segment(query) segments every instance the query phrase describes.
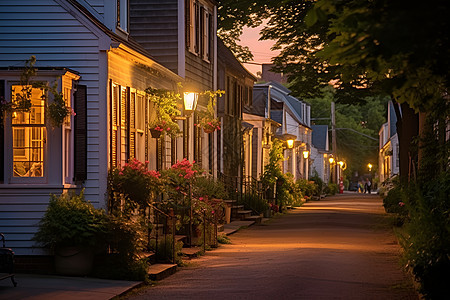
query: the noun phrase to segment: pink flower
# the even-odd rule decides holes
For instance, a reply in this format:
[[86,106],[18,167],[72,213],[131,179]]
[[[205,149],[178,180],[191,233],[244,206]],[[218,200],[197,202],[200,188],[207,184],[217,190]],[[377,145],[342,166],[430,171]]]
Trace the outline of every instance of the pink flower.
[[124,175],[122,171],[121,170],[118,174],[121,176]]
[[406,204],[404,202],[400,202],[397,204],[401,207],[402,207]]

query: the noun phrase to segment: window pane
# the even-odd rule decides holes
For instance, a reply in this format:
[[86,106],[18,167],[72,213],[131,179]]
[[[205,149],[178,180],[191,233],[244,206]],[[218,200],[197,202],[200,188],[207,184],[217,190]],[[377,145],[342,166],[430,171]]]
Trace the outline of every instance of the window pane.
[[[13,113],[12,125],[13,143],[13,177],[43,177],[44,157],[45,127],[45,100],[43,91],[41,89],[31,88],[31,107],[29,112],[17,112]],[[14,85],[12,88],[12,100],[15,101],[17,94],[22,92],[22,86]]]

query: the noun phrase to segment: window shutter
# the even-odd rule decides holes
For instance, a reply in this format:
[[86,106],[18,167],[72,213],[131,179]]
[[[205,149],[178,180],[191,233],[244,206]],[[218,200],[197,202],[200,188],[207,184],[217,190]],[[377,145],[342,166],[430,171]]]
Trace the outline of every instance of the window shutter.
[[204,37],[205,27],[206,26],[205,21],[205,11],[204,7],[200,6],[199,13],[200,24],[199,33],[199,46],[200,50],[199,53],[202,58],[205,56],[205,46],[206,41]]
[[111,127],[110,156],[111,154],[110,161],[110,167],[112,168],[117,167],[118,157],[117,146],[118,148],[118,127],[119,123],[118,116],[119,110],[118,112],[119,94],[119,87],[115,86],[110,82],[111,111],[111,116],[110,114],[111,122]]
[[[0,112],[0,182],[4,182],[4,131],[3,113]],[[5,80],[0,80],[0,101],[5,101]]]
[[209,32],[208,42],[208,46],[207,44],[208,50],[208,57],[207,57],[209,61],[212,61],[214,48],[213,46],[214,44],[214,36],[216,35],[216,31],[215,33],[214,29],[213,15],[209,13],[209,18],[208,17],[209,23],[207,26],[209,27],[208,34]]
[[185,38],[186,46],[189,50],[191,43],[191,0],[186,0],[185,3]]
[[[136,148],[135,144],[136,138],[136,117],[135,113],[136,113],[135,107],[136,99],[136,93],[131,93],[129,92],[129,106],[128,104],[129,112],[129,126],[128,124],[129,132],[129,148],[128,155],[129,153],[129,158],[135,158],[136,156]],[[129,91],[129,87],[128,90]]]
[[86,85],[78,85],[77,90],[75,93],[75,110],[76,114],[74,118],[74,128],[75,126],[74,135],[74,146],[75,150],[74,161],[74,176],[75,181],[83,181],[87,179],[87,89]]
[[201,33],[200,30],[200,16],[199,12],[200,8],[198,2],[194,2],[195,21],[194,22],[195,40],[195,45],[194,49],[195,53],[199,54],[200,40]]

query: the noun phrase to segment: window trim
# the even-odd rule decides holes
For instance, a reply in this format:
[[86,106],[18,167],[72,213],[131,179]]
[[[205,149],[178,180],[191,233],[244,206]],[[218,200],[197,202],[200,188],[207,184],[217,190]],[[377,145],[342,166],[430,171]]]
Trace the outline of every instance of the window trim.
[[[20,126],[13,126],[12,122],[12,118],[10,114],[6,114],[5,123],[5,141],[4,145],[5,149],[5,183],[14,184],[39,184],[48,183],[50,165],[48,152],[50,151],[48,142],[49,128],[49,122],[46,121],[44,117],[44,126],[28,126],[31,127],[43,128],[43,176],[39,177],[18,177],[14,176],[14,170],[13,135],[13,131],[14,127],[22,127]],[[21,84],[16,80],[11,81],[7,81],[5,97],[8,102],[12,101],[12,86]],[[45,116],[45,107],[44,109],[44,114]]]

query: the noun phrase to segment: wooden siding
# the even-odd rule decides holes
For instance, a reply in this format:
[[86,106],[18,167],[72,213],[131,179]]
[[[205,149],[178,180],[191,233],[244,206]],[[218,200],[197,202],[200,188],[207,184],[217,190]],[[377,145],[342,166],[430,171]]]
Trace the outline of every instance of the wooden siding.
[[186,50],[186,80],[192,82],[197,86],[198,86],[200,91],[207,90],[213,90],[213,64],[205,61],[198,56]]
[[177,0],[157,1],[159,0],[130,0],[130,33],[131,37],[141,44],[155,59],[155,60],[176,73],[178,73],[178,13]]
[[[99,135],[106,130],[105,116],[100,115],[106,112],[105,94],[106,88],[98,80],[104,76],[100,71],[102,63],[99,58],[99,32],[94,33],[74,17],[73,13],[69,13],[54,1],[50,0],[33,1],[29,0],[0,1],[0,67],[23,67],[24,63],[31,55],[35,55],[37,59],[36,67],[65,67],[79,72],[81,76],[80,83],[87,86],[87,106],[88,146],[87,158],[88,164],[85,197],[98,207],[104,207],[104,198],[106,177],[106,165],[100,164],[101,158],[106,155],[106,146],[103,141],[107,139]],[[39,254],[40,250],[31,248],[33,244],[29,239],[36,230],[36,224],[45,211],[49,198],[49,193],[61,193],[62,186],[44,186],[40,188],[29,186],[18,188],[5,184],[0,186],[0,230],[7,235],[8,244],[18,255],[25,254]]]
[[[85,0],[97,13],[103,16],[105,8],[104,9],[105,4],[105,0]],[[112,5],[111,1],[108,1],[111,2],[107,4]]]

